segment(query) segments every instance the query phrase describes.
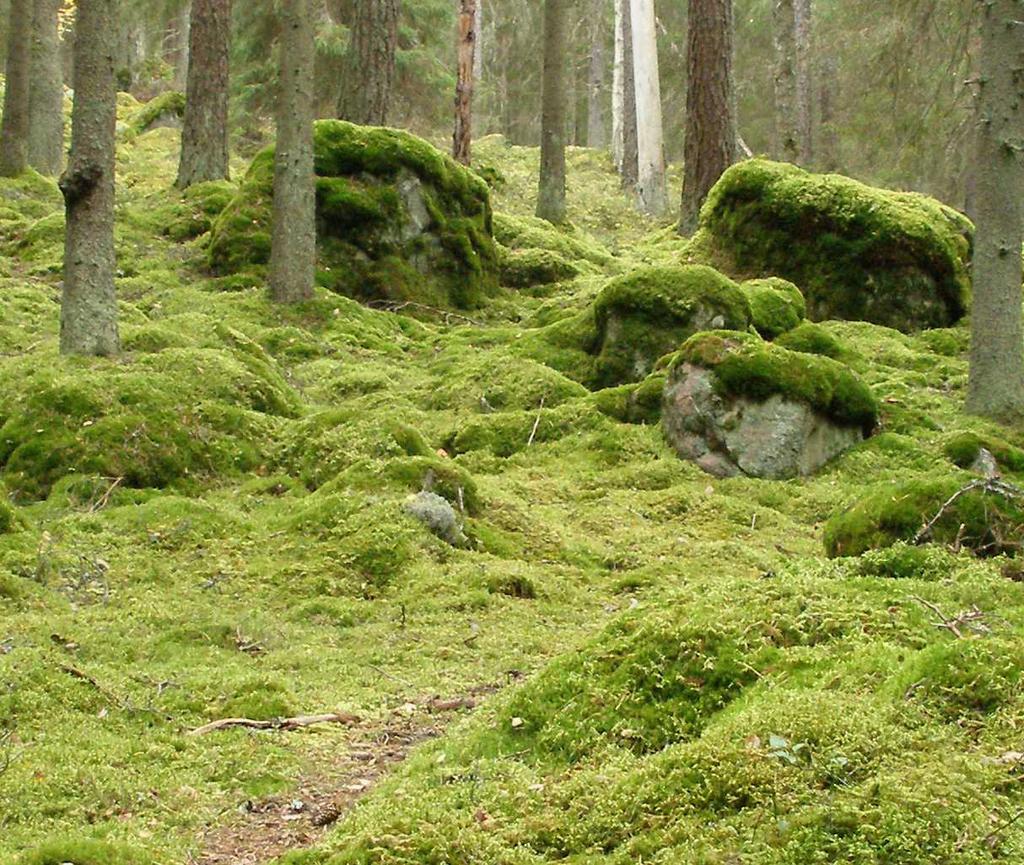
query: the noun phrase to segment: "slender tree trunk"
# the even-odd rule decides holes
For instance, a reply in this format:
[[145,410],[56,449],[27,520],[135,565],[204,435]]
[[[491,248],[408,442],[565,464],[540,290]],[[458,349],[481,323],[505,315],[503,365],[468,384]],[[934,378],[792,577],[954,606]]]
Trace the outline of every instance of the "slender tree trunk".
[[624,10],[627,0],[614,0],[615,19],[612,98],[612,150],[613,160],[617,171],[622,172],[624,153],[624,91],[625,69]]
[[733,17],[732,0],[689,0],[688,67],[687,110],[684,154],[685,172],[679,233],[685,236],[696,230],[700,210],[710,190],[727,168],[735,162],[737,145],[732,68],[733,36]]
[[33,0],[11,0],[8,33],[6,67],[6,81],[2,123],[0,127],[0,176],[13,177],[25,171],[28,165],[29,107],[32,27],[34,7]]
[[475,13],[473,30],[475,35],[474,42],[473,73],[474,82],[479,82],[483,79],[484,69],[484,18],[483,14],[484,0],[476,0],[475,7]]
[[820,111],[818,134],[820,152],[818,161],[822,170],[828,172],[836,172],[839,168],[837,124],[835,109],[838,87],[838,72],[836,60],[830,57],[824,60],[820,73],[819,107]]
[[347,64],[347,85],[341,112],[342,117],[355,123],[370,125],[387,125],[395,81],[399,4],[399,0],[357,0]]
[[55,176],[61,172],[64,151],[63,74],[60,51],[59,14],[64,0],[35,0],[34,12],[29,100],[28,161],[31,166],[44,175]]
[[59,181],[66,205],[66,230],[61,318],[60,346],[62,354],[111,355],[120,352],[115,285],[114,210],[116,95],[114,60],[116,45],[116,0],[78,0],[73,81],[75,97],[72,119],[72,142],[68,167]]
[[799,134],[796,115],[797,68],[795,0],[773,0],[772,28],[775,57],[774,79],[775,117],[775,153],[778,158],[788,162],[797,162],[800,154]]
[[474,86],[474,70],[478,35],[476,30],[478,19],[477,13],[479,0],[461,0],[459,19],[457,83],[455,105],[455,130],[453,138],[453,158],[465,165],[471,164],[472,120],[472,102]]
[[976,230],[973,265],[973,303],[971,321],[972,332],[967,412],[998,418],[1024,415],[1024,328],[1022,324],[1022,264],[1024,172],[1020,147],[1024,136],[1024,76],[1024,2],[1020,0],[990,0],[982,5],[983,29],[976,162],[978,167],[975,208]]
[[229,140],[228,115],[231,0],[193,0],[190,32],[188,82],[179,166],[176,187],[184,189],[196,183],[227,179],[229,175]]
[[647,215],[662,216],[668,209],[664,153],[662,112],[654,0],[631,0],[631,9],[637,125],[638,172],[637,190],[639,207]]
[[191,2],[185,2],[177,14],[168,25],[168,33],[170,45],[170,62],[174,69],[173,88],[179,92],[185,88],[189,61],[188,55],[190,38],[189,34],[191,15]]
[[623,159],[620,173],[624,189],[634,190],[639,182],[638,151],[638,139],[633,38],[632,33],[631,0],[624,0],[622,21],[624,46],[623,65]]
[[812,0],[794,0],[794,17],[796,60],[796,85],[795,90],[796,124],[799,146],[799,157],[802,164],[811,165],[813,158],[813,93],[812,70]]
[[302,301],[312,297],[315,281],[316,249],[314,149],[314,89],[315,31],[313,14],[314,0],[290,0],[281,6],[281,63],[273,203],[272,247],[270,269],[271,296],[275,301],[285,303]]
[[569,0],[544,0],[544,53],[542,103],[541,157],[537,216],[554,223],[564,222],[566,216],[566,169],[565,154],[567,89],[566,84],[566,58]]
[[606,4],[605,0],[592,0],[591,41],[588,95],[588,147],[603,149],[606,145],[606,137],[604,107],[605,77],[605,8]]

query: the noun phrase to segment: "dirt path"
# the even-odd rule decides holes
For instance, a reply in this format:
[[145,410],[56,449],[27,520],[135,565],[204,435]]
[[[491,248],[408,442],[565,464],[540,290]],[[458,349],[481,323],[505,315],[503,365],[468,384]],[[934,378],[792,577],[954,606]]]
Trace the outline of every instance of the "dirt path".
[[449,700],[434,698],[404,705],[383,719],[362,722],[350,728],[338,740],[334,738],[316,763],[316,770],[300,777],[292,791],[245,803],[234,817],[208,831],[203,839],[201,853],[189,859],[189,865],[265,865],[288,851],[314,846],[333,825],[397,765],[405,760],[415,746],[441,735],[447,726],[465,711],[475,708],[481,695],[491,693],[497,688],[483,686],[470,690],[470,695]]

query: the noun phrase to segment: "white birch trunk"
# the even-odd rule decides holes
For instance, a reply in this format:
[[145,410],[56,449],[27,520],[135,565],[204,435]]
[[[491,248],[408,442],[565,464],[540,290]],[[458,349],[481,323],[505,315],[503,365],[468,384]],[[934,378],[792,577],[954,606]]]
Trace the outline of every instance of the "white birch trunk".
[[473,70],[474,82],[477,86],[482,81],[484,66],[484,29],[483,10],[484,0],[477,0],[474,27],[475,34],[474,49],[474,57]]
[[624,148],[624,73],[625,48],[623,30],[623,17],[624,4],[629,0],[614,0],[615,6],[615,27],[612,108],[612,155],[617,171],[622,172]]
[[631,0],[632,38],[637,124],[638,178],[637,193],[640,210],[650,215],[659,216],[667,212],[668,207],[663,139],[663,130],[654,0]]

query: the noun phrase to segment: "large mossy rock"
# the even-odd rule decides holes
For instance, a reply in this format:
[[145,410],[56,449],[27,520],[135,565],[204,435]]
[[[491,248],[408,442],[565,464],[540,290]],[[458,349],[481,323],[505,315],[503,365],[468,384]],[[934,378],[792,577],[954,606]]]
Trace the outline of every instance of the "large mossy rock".
[[828,358],[793,352],[767,343],[752,334],[719,332],[697,334],[684,344],[673,363],[665,386],[662,417],[665,434],[677,453],[715,476],[726,477],[742,474],[762,478],[781,479],[812,474],[831,459],[857,443],[877,425],[878,405],[870,390],[845,366]]
[[731,167],[713,188],[701,213],[700,229],[691,246],[691,256],[710,261],[732,275],[747,277],[780,276],[797,284],[804,291],[811,319],[863,320],[907,331],[954,324],[968,309],[970,287],[967,267],[971,253],[973,227],[964,215],[924,195],[880,190],[839,175],[815,175],[788,164],[755,159]]
[[934,524],[922,539],[941,544],[957,545],[983,555],[1017,554],[1024,544],[1024,501],[1010,494],[1005,494],[997,484],[991,490],[980,486],[969,488],[977,479],[966,473],[954,473],[947,477],[915,479],[897,483],[886,483],[870,491],[847,509],[831,517],[825,527],[824,542],[829,557],[856,556],[869,550],[889,547],[900,541],[913,541],[926,524],[934,520]]
[[[483,180],[423,140],[405,132],[328,120],[315,124],[315,167],[317,178],[318,281],[329,288],[359,300],[413,301],[438,306],[476,307],[498,287],[498,265],[492,233],[492,215],[488,189]],[[268,263],[270,252],[274,149],[270,146],[255,157],[237,195],[212,226],[209,261],[216,274],[227,275]]]
[[744,330],[750,325],[750,306],[744,293],[735,282],[709,266],[653,266],[640,268],[624,276],[613,279],[603,288],[594,305],[597,336],[594,352],[596,356],[596,383],[598,387],[609,387],[642,380],[650,374],[659,358],[676,350],[681,343],[695,333],[711,329]]

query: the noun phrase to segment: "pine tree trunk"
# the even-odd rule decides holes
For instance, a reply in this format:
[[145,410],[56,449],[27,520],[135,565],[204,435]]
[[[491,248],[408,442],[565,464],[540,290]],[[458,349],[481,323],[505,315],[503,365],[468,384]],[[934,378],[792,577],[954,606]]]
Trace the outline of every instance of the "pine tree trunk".
[[544,0],[544,54],[542,100],[541,159],[537,216],[554,223],[564,222],[566,215],[566,168],[565,155],[567,84],[566,65],[569,0]]
[[193,0],[190,32],[188,81],[180,157],[176,187],[184,189],[196,183],[227,179],[229,175],[229,122],[228,118],[230,34],[231,30],[231,0]]
[[61,172],[64,151],[63,76],[60,50],[59,13],[64,0],[35,0],[34,10],[29,102],[28,163],[43,175],[56,176]]
[[2,123],[0,127],[0,176],[13,177],[25,171],[28,166],[29,104],[32,27],[34,7],[33,0],[11,0],[8,33],[6,68],[6,81]]
[[691,234],[697,227],[700,209],[710,190],[727,168],[735,162],[737,145],[732,68],[733,36],[733,17],[732,0],[689,0],[688,67],[687,108],[684,154],[685,170],[679,233],[685,236]]
[[281,61],[273,201],[272,247],[270,269],[271,296],[275,301],[285,303],[302,301],[312,297],[315,281],[316,247],[314,150],[314,93],[315,29],[313,15],[314,0],[291,0],[280,7]]
[[457,82],[455,106],[455,130],[453,138],[453,157],[459,162],[465,165],[471,165],[472,120],[472,101],[474,85],[474,70],[478,35],[476,30],[478,19],[477,13],[479,0],[461,0],[459,17]]
[[628,0],[614,0],[615,21],[612,98],[612,151],[613,161],[617,171],[622,172],[624,153],[624,81],[625,47],[623,23],[624,6]]
[[835,110],[838,87],[838,71],[836,59],[829,57],[822,64],[820,75],[819,101],[820,111],[818,134],[820,154],[818,160],[821,170],[828,172],[839,171],[839,149]]
[[603,149],[606,145],[604,105],[605,77],[605,0],[593,0],[591,12],[591,43],[588,90],[588,131],[587,138],[589,147]]
[[358,124],[383,126],[388,120],[395,80],[399,5],[398,0],[360,0],[356,4],[347,65],[347,86],[340,115],[345,119]]
[[794,17],[796,60],[796,85],[795,89],[796,125],[798,139],[800,163],[810,165],[813,159],[813,92],[811,51],[812,47],[812,0],[794,0]]
[[1024,414],[1024,329],[1022,325],[1022,264],[1024,172],[1021,150],[1024,139],[1024,79],[1019,72],[1024,66],[1024,4],[1023,0],[988,0],[982,11],[982,48],[976,162],[978,167],[975,208],[976,230],[973,265],[972,331],[967,412],[994,417],[1018,417]]
[[795,163],[799,159],[800,149],[796,113],[797,67],[795,0],[773,0],[772,28],[775,58],[774,78],[775,118],[775,152],[778,159]]
[[638,166],[638,138],[637,119],[631,8],[631,0],[624,0],[622,21],[624,48],[623,52],[623,157],[620,171],[623,189],[635,190],[639,181]]
[[638,167],[637,196],[640,210],[649,215],[660,216],[668,211],[664,154],[662,113],[654,0],[631,0],[631,16],[635,82]]
[[77,8],[73,82],[75,97],[72,118],[72,141],[68,167],[60,180],[66,208],[66,230],[61,318],[60,349],[63,354],[114,355],[120,351],[117,319],[118,311],[115,287],[114,208],[116,101],[114,62],[117,18],[116,13],[117,0],[78,0]]

